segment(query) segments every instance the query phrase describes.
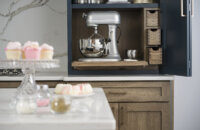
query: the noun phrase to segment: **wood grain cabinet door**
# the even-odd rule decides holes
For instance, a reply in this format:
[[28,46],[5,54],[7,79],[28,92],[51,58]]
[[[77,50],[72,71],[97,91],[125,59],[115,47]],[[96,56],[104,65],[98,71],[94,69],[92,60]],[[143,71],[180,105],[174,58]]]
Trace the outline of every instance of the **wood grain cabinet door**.
[[119,105],[119,130],[170,130],[170,121],[169,104],[167,103],[122,103],[120,104]]
[[119,113],[118,109],[119,111],[118,107],[118,103],[110,103],[110,106],[116,121],[116,130],[118,130],[118,114],[119,116],[118,111]]

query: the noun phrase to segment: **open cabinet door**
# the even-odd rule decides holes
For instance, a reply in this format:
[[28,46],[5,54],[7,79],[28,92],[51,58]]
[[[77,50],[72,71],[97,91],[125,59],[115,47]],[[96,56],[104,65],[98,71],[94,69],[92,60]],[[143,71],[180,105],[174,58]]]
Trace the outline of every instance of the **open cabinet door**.
[[189,0],[160,0],[161,18],[162,37],[163,53],[163,64],[160,68],[160,73],[164,74],[168,74],[184,76],[191,76],[191,20],[191,1]]

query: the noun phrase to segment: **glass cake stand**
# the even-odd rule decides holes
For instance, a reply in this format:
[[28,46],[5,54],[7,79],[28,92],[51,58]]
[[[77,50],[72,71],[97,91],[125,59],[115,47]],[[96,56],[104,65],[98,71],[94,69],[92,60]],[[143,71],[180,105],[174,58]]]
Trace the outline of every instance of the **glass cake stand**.
[[35,72],[38,70],[49,69],[58,68],[59,66],[59,60],[55,59],[53,60],[0,60],[0,68],[3,69],[21,69],[25,76],[24,77],[13,98],[12,99],[11,104],[12,106],[15,105],[19,97],[30,96],[34,96],[37,92],[35,78]]

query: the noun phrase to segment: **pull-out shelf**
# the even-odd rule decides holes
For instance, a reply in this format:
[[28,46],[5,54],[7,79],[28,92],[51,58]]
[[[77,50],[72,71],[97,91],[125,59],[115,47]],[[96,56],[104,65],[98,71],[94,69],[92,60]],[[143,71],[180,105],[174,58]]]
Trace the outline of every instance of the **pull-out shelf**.
[[93,68],[98,69],[111,69],[109,68],[116,69],[125,69],[133,67],[149,67],[148,64],[148,62],[146,61],[122,61],[114,62],[116,61],[104,62],[85,62],[75,61],[73,62],[72,63],[72,67],[79,70],[92,69],[92,68],[95,69]]

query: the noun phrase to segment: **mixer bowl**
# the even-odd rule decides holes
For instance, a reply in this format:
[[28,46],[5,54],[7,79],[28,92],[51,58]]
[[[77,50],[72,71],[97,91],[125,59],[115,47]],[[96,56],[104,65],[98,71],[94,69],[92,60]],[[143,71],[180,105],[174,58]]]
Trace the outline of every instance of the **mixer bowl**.
[[106,46],[103,40],[98,38],[94,39],[80,39],[79,44],[79,48],[82,55],[88,58],[98,58],[103,57],[107,55],[105,52],[106,52]]

